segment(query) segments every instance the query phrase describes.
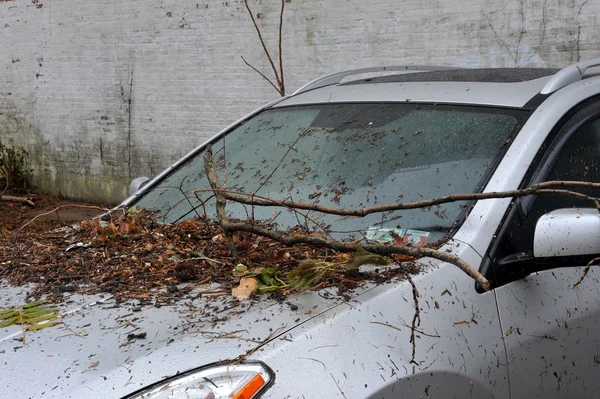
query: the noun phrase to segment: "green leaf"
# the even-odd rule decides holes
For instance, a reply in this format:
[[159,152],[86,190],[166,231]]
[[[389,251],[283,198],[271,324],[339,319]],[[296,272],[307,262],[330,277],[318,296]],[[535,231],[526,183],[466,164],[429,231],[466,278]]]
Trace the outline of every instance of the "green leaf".
[[45,301],[43,300],[38,300],[36,301],[30,302],[22,306],[23,309],[28,309],[34,307],[36,307],[45,303]]
[[57,318],[59,316],[56,314],[50,314],[46,315],[40,316],[34,318],[30,318],[26,320],[26,323],[29,324],[33,324],[38,323],[44,321],[53,320]]
[[20,307],[7,309],[0,311],[0,328],[7,327],[14,324],[26,325],[30,326],[43,321],[53,320],[58,318],[58,309],[51,305],[44,305],[45,301],[41,300],[37,300],[26,304]]
[[41,306],[33,308],[30,308],[24,309],[23,313],[25,317],[35,317],[39,315],[51,313],[56,311],[56,308],[52,306],[47,305],[45,306]]
[[18,312],[17,308],[13,308],[1,311],[0,312],[0,320],[4,320],[4,319],[12,317],[15,313],[19,313]]
[[290,288],[299,292],[303,292],[310,288],[312,284],[334,266],[336,264],[329,262],[322,262],[308,259],[303,261],[291,272],[287,275],[288,284]]
[[387,258],[376,254],[369,253],[364,254],[358,254],[350,261],[346,263],[345,267],[346,271],[354,270],[358,269],[362,265],[368,264],[377,265],[389,265],[393,262]]
[[10,326],[17,323],[18,320],[19,322],[19,316],[17,315],[18,316],[14,316],[11,318],[5,319],[4,321],[0,323],[0,328],[2,328]]
[[26,328],[27,330],[31,331],[35,331],[58,325],[63,323],[59,321],[54,321],[56,322],[52,322],[41,324],[31,325]]

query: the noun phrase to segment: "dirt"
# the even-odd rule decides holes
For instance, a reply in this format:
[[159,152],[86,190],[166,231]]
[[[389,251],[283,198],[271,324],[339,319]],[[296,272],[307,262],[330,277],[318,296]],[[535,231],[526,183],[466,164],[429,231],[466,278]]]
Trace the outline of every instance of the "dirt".
[[25,226],[23,230],[30,231],[38,231],[43,232],[75,222],[95,217],[105,212],[108,208],[98,205],[81,202],[64,200],[48,194],[26,194],[19,192],[10,192],[5,194],[31,199],[35,204],[35,208],[22,203],[5,201],[0,201],[0,231],[12,231],[21,228],[22,226],[36,218],[33,222]]

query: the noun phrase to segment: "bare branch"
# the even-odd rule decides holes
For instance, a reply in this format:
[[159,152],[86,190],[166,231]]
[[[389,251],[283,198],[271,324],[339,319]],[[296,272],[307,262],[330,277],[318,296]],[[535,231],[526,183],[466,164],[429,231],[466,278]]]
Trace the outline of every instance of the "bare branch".
[[456,266],[472,278],[486,290],[490,290],[490,282],[480,273],[456,255],[430,248],[419,248],[415,247],[377,244],[366,244],[359,246],[355,243],[330,240],[318,236],[310,235],[289,235],[271,228],[267,228],[253,224],[238,222],[226,222],[225,226],[228,231],[243,231],[268,238],[286,245],[308,244],[320,248],[327,248],[342,252],[356,253],[363,250],[380,255],[384,255],[401,254],[416,258],[428,257],[444,261],[452,264]]
[[110,211],[109,210],[109,209],[97,206],[93,206],[72,204],[64,204],[66,205],[61,205],[50,211],[42,213],[37,215],[28,222],[21,226],[18,231],[20,231],[28,225],[32,223],[39,218],[53,213],[61,209],[68,208],[77,208],[90,209],[94,209],[106,212]]
[[35,207],[35,204],[31,199],[23,197],[10,196],[6,195],[1,195],[0,193],[0,201],[15,202],[24,203],[30,206]]
[[[466,194],[456,194],[417,202],[382,205],[358,209],[345,209],[331,208],[313,204],[300,203],[289,200],[276,200],[255,194],[228,190],[220,188],[215,176],[208,176],[213,189],[197,190],[193,192],[212,191],[222,198],[222,202],[226,199],[249,205],[286,207],[295,211],[300,209],[344,216],[365,216],[373,213],[407,209],[421,208],[450,202],[499,198],[511,198],[542,194],[568,195],[592,201],[600,210],[600,202],[597,198],[558,187],[600,188],[600,183],[557,181],[544,182],[532,186],[526,189],[497,192]],[[444,261],[455,265],[472,278],[486,290],[490,290],[490,282],[480,273],[456,255],[430,248],[420,248],[405,246],[377,244],[367,244],[359,246],[355,243],[347,243],[312,235],[295,235],[291,236],[277,230],[241,222],[231,223],[225,218],[221,218],[221,223],[225,231],[243,231],[269,238],[286,245],[307,244],[322,248],[327,248],[342,252],[358,252],[360,247],[369,252],[381,255],[401,254],[417,258],[428,257]]]
[[264,51],[275,75],[276,80],[279,87],[278,91],[282,97],[284,95],[283,82],[280,78],[280,76],[270,54],[267,48],[259,28],[252,12],[248,4],[248,0],[244,0],[245,6],[250,16],[255,28]]
[[206,174],[210,184],[214,191],[216,199],[216,211],[218,220],[224,234],[228,240],[230,245],[232,256],[237,258],[237,250],[231,233],[232,231],[227,228],[228,220],[226,213],[226,200],[223,194],[220,193],[220,184],[215,169],[214,161],[213,160],[212,145],[208,144],[204,152],[204,166]]
[[284,94],[282,94],[279,88],[267,77],[261,72],[253,66],[246,61],[242,55],[241,57],[245,64],[255,71],[256,72],[262,77],[270,84],[273,86],[278,93],[282,96],[284,96]]
[[282,58],[282,36],[283,16],[285,4],[285,0],[281,0],[281,8],[279,26],[279,58],[280,80],[280,93],[282,97],[285,96],[285,91],[284,74]]
[[[248,205],[265,206],[275,206],[315,211],[334,215],[363,217],[375,213],[411,209],[423,208],[446,203],[488,199],[522,197],[539,194],[560,194],[573,196],[593,202],[600,210],[600,199],[576,192],[568,190],[552,188],[553,187],[565,187],[600,188],[600,183],[594,183],[571,181],[549,181],[533,185],[525,189],[495,192],[464,194],[454,194],[427,200],[407,203],[394,203],[354,209],[334,208],[311,203],[303,203],[286,200],[280,201],[244,192],[221,189],[220,191],[227,199]],[[194,192],[215,191],[210,189],[195,190]]]

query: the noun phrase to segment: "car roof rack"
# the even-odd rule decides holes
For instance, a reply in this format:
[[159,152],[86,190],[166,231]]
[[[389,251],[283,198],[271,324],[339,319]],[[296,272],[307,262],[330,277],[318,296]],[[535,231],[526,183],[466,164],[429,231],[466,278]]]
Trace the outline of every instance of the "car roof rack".
[[587,60],[570,65],[557,72],[546,84],[540,93],[541,95],[550,94],[572,83],[582,80],[584,74],[588,68],[600,66],[600,57],[595,59]]
[[367,73],[398,71],[438,71],[462,69],[458,67],[438,66],[384,66],[382,67],[372,67],[355,69],[329,74],[316,79],[308,83],[297,90],[292,94],[294,95],[318,88],[339,83],[345,78],[349,76]]

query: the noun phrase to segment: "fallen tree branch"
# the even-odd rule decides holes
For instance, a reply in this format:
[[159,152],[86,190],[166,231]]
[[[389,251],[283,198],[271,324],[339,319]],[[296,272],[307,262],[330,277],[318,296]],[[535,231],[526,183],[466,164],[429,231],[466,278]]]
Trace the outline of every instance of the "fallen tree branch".
[[204,152],[204,166],[207,177],[216,197],[216,210],[217,218],[225,236],[229,242],[231,253],[234,258],[237,258],[237,249],[233,240],[232,231],[227,228],[228,222],[229,220],[226,213],[226,200],[224,195],[220,191],[221,187],[215,169],[215,165],[213,159],[212,147],[209,143]]
[[[450,202],[499,198],[511,198],[542,194],[555,194],[568,195],[591,201],[600,209],[600,199],[577,192],[563,189],[563,187],[600,188],[600,183],[561,181],[553,181],[540,183],[525,189],[496,192],[465,194],[457,194],[416,202],[391,204],[355,209],[348,209],[332,208],[314,204],[301,203],[287,200],[276,200],[255,194],[224,189],[219,186],[216,176],[209,173],[210,165],[206,172],[211,185],[211,189],[194,190],[195,193],[211,191],[218,196],[218,204],[230,200],[244,204],[255,206],[272,206],[283,207],[294,210],[300,209],[344,216],[355,216],[362,217],[370,214],[397,210],[423,208]],[[331,239],[327,239],[312,235],[286,235],[282,232],[252,224],[240,222],[232,223],[226,218],[220,218],[218,209],[217,215],[224,231],[243,231],[269,238],[286,245],[307,244],[317,247],[327,248],[343,252],[355,252],[359,250],[356,243],[346,243]],[[384,255],[401,254],[417,258],[428,257],[450,263],[456,266],[472,278],[486,290],[490,289],[491,284],[484,276],[457,256],[453,254],[429,248],[419,248],[406,246],[375,244],[366,244],[359,247],[369,252]]]
[[252,224],[240,222],[225,222],[223,228],[229,231],[243,231],[268,238],[286,245],[308,244],[320,248],[328,248],[340,252],[355,253],[364,250],[373,253],[386,256],[387,255],[400,254],[416,258],[429,257],[450,263],[456,266],[482,286],[485,290],[489,290],[491,286],[490,282],[480,273],[466,262],[454,254],[424,247],[420,248],[414,247],[393,245],[377,244],[366,244],[358,246],[356,243],[326,239],[318,236],[310,235],[287,235],[282,232]]
[[573,288],[577,287],[584,279],[587,275],[591,267],[591,266],[600,264],[600,256],[596,258],[592,259],[586,266],[582,275],[578,280],[572,287]]
[[35,203],[30,199],[25,197],[20,197],[4,195],[0,195],[0,201],[24,203],[30,206],[35,207]]
[[[594,183],[571,181],[549,181],[533,185],[530,188],[497,192],[490,192],[466,194],[454,194],[427,200],[404,203],[394,203],[354,209],[333,208],[312,203],[304,203],[285,200],[276,200],[250,193],[223,189],[219,189],[225,198],[231,200],[248,205],[259,206],[274,206],[314,211],[335,215],[363,217],[375,213],[412,209],[423,208],[446,203],[487,199],[522,197],[539,194],[560,194],[573,196],[593,202],[600,211],[600,199],[577,192],[558,188],[555,187],[575,187],[600,189],[600,183]],[[195,190],[194,192],[216,191],[212,189]]]

